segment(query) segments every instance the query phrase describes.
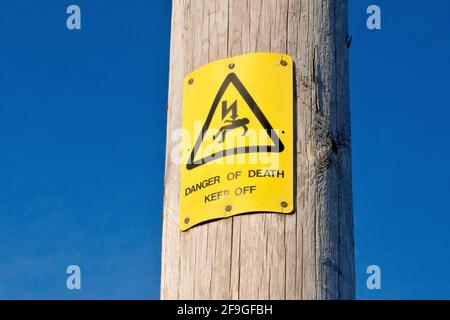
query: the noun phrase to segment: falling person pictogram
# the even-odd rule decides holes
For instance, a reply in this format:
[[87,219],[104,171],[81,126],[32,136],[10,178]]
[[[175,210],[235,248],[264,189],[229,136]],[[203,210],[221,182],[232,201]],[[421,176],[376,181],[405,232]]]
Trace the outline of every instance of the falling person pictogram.
[[240,119],[226,120],[225,122],[230,124],[222,126],[219,130],[214,137],[214,141],[215,140],[221,135],[222,137],[219,143],[223,143],[225,141],[226,133],[229,131],[239,128],[243,128],[244,130],[242,136],[245,136],[248,130],[247,124],[249,124],[249,119],[245,118]]

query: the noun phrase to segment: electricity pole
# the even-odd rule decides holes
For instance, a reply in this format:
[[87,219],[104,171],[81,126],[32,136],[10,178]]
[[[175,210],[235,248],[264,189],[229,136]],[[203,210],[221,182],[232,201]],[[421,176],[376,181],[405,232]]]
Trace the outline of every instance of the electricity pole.
[[[355,295],[351,160],[351,133],[349,99],[348,58],[348,5],[346,0],[173,0],[167,138],[161,292],[161,299],[353,299]],[[295,215],[263,214],[243,215],[199,225],[185,232],[179,232],[180,167],[172,159],[177,141],[172,132],[181,127],[181,113],[184,76],[198,67],[215,60],[253,52],[267,52],[286,53],[292,56],[295,62],[296,194]]]

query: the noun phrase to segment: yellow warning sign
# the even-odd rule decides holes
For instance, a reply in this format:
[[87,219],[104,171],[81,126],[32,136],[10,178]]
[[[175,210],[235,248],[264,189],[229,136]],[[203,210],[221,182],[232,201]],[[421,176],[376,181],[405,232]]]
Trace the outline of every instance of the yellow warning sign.
[[274,213],[293,213],[294,185],[293,62],[291,57],[283,54],[265,53],[254,53],[235,57],[214,62],[206,65],[186,76],[184,86],[182,120],[183,124],[180,202],[180,229],[184,231],[202,222],[247,213],[261,212]]

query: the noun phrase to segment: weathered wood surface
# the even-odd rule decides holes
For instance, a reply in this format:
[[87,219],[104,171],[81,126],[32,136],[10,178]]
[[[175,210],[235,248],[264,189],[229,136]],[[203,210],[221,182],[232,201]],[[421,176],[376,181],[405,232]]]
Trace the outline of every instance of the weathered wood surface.
[[[351,138],[348,79],[347,16],[347,0],[173,0],[173,6],[167,140],[167,155],[165,185],[161,293],[161,299],[353,299],[355,294],[351,172]],[[243,215],[202,225],[183,233],[178,230],[179,212],[179,166],[171,161],[174,151],[173,130],[181,127],[182,88],[184,75],[202,65],[215,60],[249,52],[278,52],[292,55],[296,64],[297,176],[296,214],[290,216],[266,214]]]

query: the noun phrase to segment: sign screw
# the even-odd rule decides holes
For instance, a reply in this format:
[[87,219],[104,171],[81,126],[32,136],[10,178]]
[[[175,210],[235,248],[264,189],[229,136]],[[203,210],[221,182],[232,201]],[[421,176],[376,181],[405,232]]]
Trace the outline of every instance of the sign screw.
[[284,208],[286,208],[288,205],[288,203],[284,201],[281,202],[281,207]]
[[186,224],[189,224],[190,220],[187,216],[184,220],[185,225]]
[[229,206],[226,206],[225,210],[226,212],[230,212],[232,210],[232,206],[231,205],[227,205]]
[[281,60],[280,64],[283,66],[288,66],[288,62],[284,60]]
[[232,64],[229,64],[229,69],[234,69],[235,68],[235,64],[234,63],[230,63]]
[[188,82],[189,85],[192,85],[194,82],[193,78],[192,80],[191,78]]

